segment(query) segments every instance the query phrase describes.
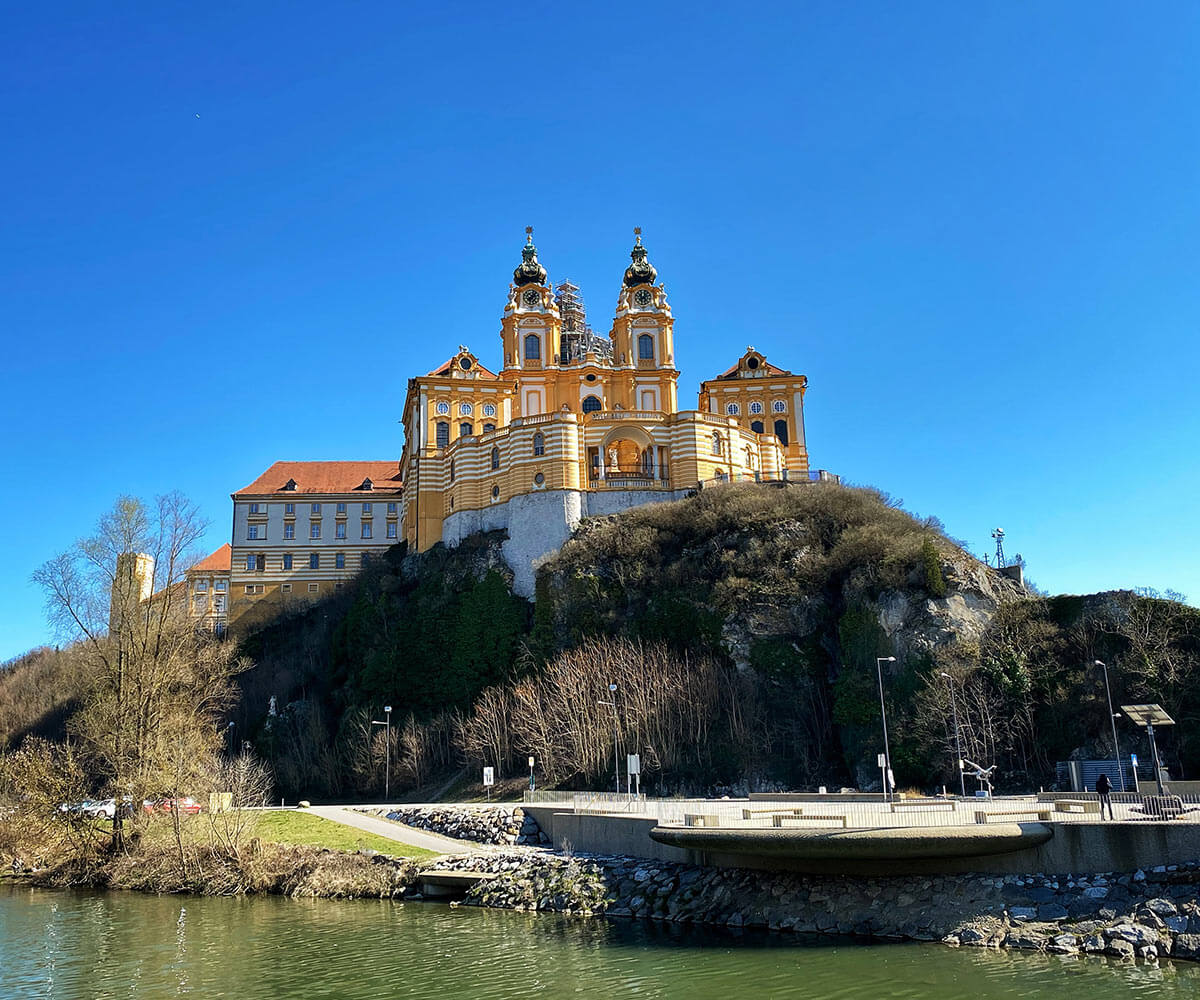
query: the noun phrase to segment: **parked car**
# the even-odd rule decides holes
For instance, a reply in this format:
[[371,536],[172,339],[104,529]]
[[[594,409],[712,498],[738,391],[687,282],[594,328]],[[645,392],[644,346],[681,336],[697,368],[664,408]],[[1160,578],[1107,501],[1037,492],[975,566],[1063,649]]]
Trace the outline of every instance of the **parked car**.
[[[105,800],[93,801],[86,803],[83,811],[85,815],[95,818],[101,818],[111,820],[115,818],[118,806],[117,800],[110,798]],[[131,798],[127,796],[121,801],[122,815],[127,816],[131,815],[133,811],[133,806]]]
[[177,809],[180,814],[195,815],[201,812],[201,805],[190,797],[180,797],[178,798],[166,798],[153,802],[146,800],[143,805],[146,812],[155,812],[165,814],[170,814]]

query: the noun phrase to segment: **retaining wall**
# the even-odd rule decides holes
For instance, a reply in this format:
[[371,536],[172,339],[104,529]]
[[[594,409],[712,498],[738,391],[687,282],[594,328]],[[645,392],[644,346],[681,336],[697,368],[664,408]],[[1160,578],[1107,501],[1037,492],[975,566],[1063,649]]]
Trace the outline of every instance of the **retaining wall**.
[[1126,872],[1200,859],[1200,824],[1161,822],[1075,822],[1050,825],[1055,833],[1049,841],[1035,848],[1000,855],[935,859],[904,859],[882,862],[815,860],[755,857],[751,855],[705,853],[662,845],[650,839],[649,832],[658,822],[650,818],[614,815],[577,815],[557,807],[528,804],[524,807],[535,819],[557,849],[565,839],[574,851],[595,854],[612,854],[714,866],[793,871],[827,874],[833,871],[862,875],[955,873],[1006,874],[1085,872]]

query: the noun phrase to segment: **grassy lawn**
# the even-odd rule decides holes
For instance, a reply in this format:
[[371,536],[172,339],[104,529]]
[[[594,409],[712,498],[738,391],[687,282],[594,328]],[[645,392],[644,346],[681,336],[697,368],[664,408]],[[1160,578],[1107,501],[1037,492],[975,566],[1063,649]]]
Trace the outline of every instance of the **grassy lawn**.
[[264,841],[295,845],[307,845],[349,851],[367,848],[391,855],[418,858],[434,856],[434,852],[388,839],[301,811],[264,812],[258,819],[255,834]]

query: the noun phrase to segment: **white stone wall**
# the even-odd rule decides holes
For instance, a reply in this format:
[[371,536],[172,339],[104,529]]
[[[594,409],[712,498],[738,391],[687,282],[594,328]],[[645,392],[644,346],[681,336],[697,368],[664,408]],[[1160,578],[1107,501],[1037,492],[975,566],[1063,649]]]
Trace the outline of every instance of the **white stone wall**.
[[483,510],[455,512],[443,520],[443,542],[450,548],[456,547],[471,534],[482,531],[505,530],[509,536],[502,547],[503,559],[514,575],[513,592],[527,599],[533,599],[537,569],[560,549],[583,517],[612,514],[646,504],[683,498],[688,491],[617,490],[590,492],[574,490],[554,490],[525,494]]

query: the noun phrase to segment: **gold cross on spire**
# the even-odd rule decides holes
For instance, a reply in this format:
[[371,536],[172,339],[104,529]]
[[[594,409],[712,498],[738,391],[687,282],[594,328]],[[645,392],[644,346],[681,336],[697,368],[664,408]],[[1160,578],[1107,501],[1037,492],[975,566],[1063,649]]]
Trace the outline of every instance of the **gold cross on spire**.
[[641,244],[641,235],[642,231],[641,227],[635,227],[634,232],[636,239],[636,244],[639,245]]
[[532,243],[533,226],[526,226],[525,231],[527,235],[527,242]]

